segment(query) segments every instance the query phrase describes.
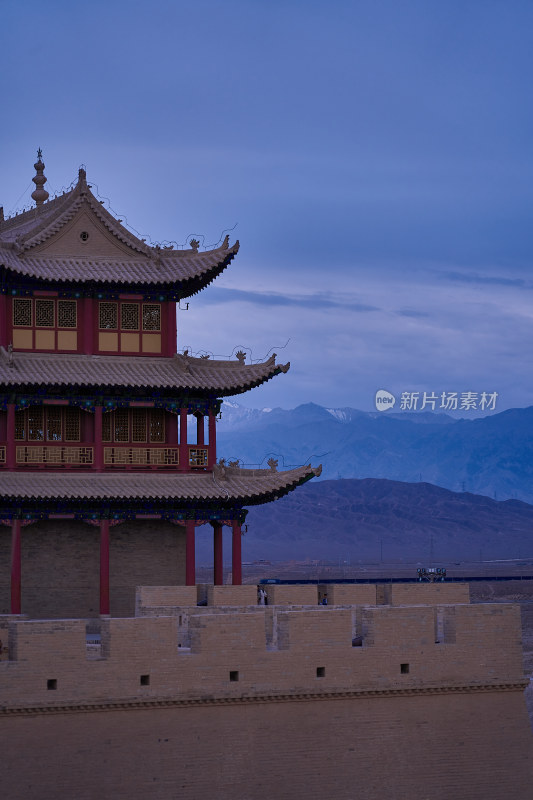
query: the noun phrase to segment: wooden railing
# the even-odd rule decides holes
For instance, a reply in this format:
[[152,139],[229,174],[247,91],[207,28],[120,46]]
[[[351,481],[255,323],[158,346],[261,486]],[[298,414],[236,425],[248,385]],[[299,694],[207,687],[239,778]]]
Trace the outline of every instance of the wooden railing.
[[93,447],[81,445],[49,444],[50,445],[30,445],[16,445],[16,462],[17,466],[26,464],[37,465],[64,466],[75,466],[92,465],[93,461]]
[[[36,467],[45,468],[95,468],[95,445],[82,443],[66,444],[62,442],[41,444],[36,442],[28,443],[16,442],[14,450],[15,462],[10,468]],[[152,445],[113,444],[103,443],[103,469],[177,469],[179,465],[179,447],[166,444]],[[188,463],[186,469],[205,470],[209,464],[209,447],[201,445],[187,445]],[[7,468],[7,443],[0,444],[0,468]]]
[[173,467],[179,465],[179,452],[178,447],[170,447],[165,445],[155,446],[142,446],[120,445],[115,444],[111,446],[104,446],[104,467],[112,466],[123,467],[133,466],[134,467]]

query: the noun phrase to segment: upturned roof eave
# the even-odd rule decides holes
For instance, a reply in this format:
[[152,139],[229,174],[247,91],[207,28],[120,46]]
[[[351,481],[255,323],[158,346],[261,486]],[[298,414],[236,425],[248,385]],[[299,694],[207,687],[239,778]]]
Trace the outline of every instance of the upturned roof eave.
[[280,369],[262,378],[239,385],[203,387],[197,388],[172,384],[156,387],[151,386],[147,383],[143,385],[106,384],[65,383],[0,383],[0,394],[11,394],[15,393],[33,395],[42,393],[43,389],[51,389],[66,393],[73,391],[79,394],[94,396],[104,396],[109,395],[116,391],[133,393],[141,399],[148,396],[162,397],[162,399],[176,397],[193,399],[197,398],[201,400],[234,397],[245,393],[264,384],[280,373]]
[[[11,286],[23,283],[27,285],[46,286],[56,285],[71,291],[79,290],[83,293],[97,294],[100,290],[120,293],[128,289],[133,292],[142,292],[144,288],[149,292],[171,292],[176,301],[194,296],[212,283],[229,265],[239,250],[239,243],[237,242],[228,250],[224,252],[224,257],[206,269],[202,267],[198,272],[185,278],[167,278],[153,273],[144,280],[117,280],[116,276],[108,279],[97,279],[90,277],[85,280],[74,276],[61,276],[53,278],[37,275],[30,269],[24,267],[24,259],[20,259],[20,270],[13,265],[13,255],[10,260],[2,257],[2,252],[0,247],[0,268],[4,270],[2,288],[4,292]],[[153,270],[155,265],[150,261],[146,261],[146,267]],[[176,260],[176,268],[180,262]],[[202,256],[209,255],[202,252]]]
[[236,362],[213,361],[176,354],[172,357],[85,356],[81,355],[65,356],[54,354],[41,354],[37,360],[34,353],[9,353],[0,346],[0,394],[22,393],[31,394],[74,392],[97,396],[126,391],[140,396],[201,398],[208,399],[235,396],[261,385],[276,376],[289,370],[290,364],[275,364],[275,356],[260,364],[247,365]]
[[[172,246],[149,245],[126,227],[95,197],[86,179],[85,169],[80,167],[77,183],[65,194],[7,220],[0,221],[0,264],[16,278],[46,284],[55,283],[63,286],[104,288],[116,287],[119,291],[134,285],[138,289],[143,287],[172,289],[177,299],[190,297],[211,283],[229,264],[240,248],[237,240],[230,248],[228,235],[221,246],[208,251],[198,252],[198,243],[192,243],[191,250],[174,250]],[[88,207],[102,225],[127,251],[120,256],[105,258],[62,255],[49,256],[43,247],[67,225],[84,206]],[[55,260],[61,267],[56,273],[51,272],[50,262]],[[139,272],[145,272],[144,280],[139,278]],[[102,274],[98,274],[98,265],[102,265]]]
[[[82,473],[70,474],[51,472],[0,473],[0,503],[22,507],[38,503],[41,510],[46,511],[48,503],[51,509],[57,504],[85,510],[95,503],[106,501],[118,509],[126,511],[134,502],[149,502],[163,510],[174,507],[185,508],[195,505],[207,508],[261,505],[285,495],[320,474],[321,467],[306,466],[282,472],[267,470],[235,470],[236,476],[229,467],[224,478],[216,478],[213,472],[192,474],[160,475],[155,478],[153,473],[137,473],[133,476],[128,473]],[[38,476],[33,482],[27,478],[32,474]],[[143,491],[143,481],[147,486]]]

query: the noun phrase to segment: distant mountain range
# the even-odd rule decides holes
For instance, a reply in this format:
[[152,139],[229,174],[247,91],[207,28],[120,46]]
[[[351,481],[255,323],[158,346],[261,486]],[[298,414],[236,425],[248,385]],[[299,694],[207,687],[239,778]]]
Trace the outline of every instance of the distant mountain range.
[[373,562],[397,560],[430,564],[438,561],[452,563],[460,561],[533,557],[533,506],[515,500],[499,501],[468,493],[456,493],[425,483],[403,483],[379,479],[346,479],[329,481],[312,481],[274,503],[250,508],[247,519],[248,530],[243,539],[243,556],[245,560],[265,559],[282,560],[326,559],[341,562]]
[[478,419],[455,419],[446,415],[427,412],[414,413],[364,412],[349,408],[329,409],[310,403],[291,410],[275,409],[249,409],[226,400],[222,407],[222,418],[218,425],[218,453],[229,459],[239,459],[246,465],[265,465],[270,456],[279,459],[279,469],[310,462],[323,465],[322,479],[376,478],[415,483],[423,481],[458,492],[470,492],[501,500],[511,498],[533,503],[533,408],[513,409]]

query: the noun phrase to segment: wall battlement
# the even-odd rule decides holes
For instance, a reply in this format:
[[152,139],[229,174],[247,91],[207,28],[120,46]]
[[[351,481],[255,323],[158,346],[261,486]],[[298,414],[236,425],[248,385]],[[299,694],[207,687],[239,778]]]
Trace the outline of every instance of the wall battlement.
[[[186,701],[260,696],[278,694],[396,691],[485,686],[523,683],[519,606],[511,605],[441,605],[436,606],[249,606],[245,608],[179,606],[173,616],[100,619],[100,644],[95,634],[87,645],[87,620],[8,620],[9,658],[0,662],[4,708],[116,702],[141,702],[170,699]],[[166,598],[151,596],[157,603]]]
[[469,605],[465,587],[414,585],[396,592],[389,586],[327,586],[328,606],[317,605],[323,587],[269,586],[269,606],[257,605],[256,587],[138,587],[135,617],[55,620],[0,617],[0,636],[9,640],[8,657],[0,662],[1,706],[0,746],[8,768],[5,789],[13,800],[36,796],[45,800],[68,797],[90,800],[105,790],[109,796],[161,800],[178,795],[186,800],[208,797],[230,800],[259,796],[265,789],[281,800],[298,797],[320,800],[326,791],[335,798],[415,797],[420,795],[420,763],[426,774],[437,778],[426,797],[436,800],[501,800],[502,792],[519,800],[529,799],[533,770],[533,745],[524,698],[519,606],[498,604]]

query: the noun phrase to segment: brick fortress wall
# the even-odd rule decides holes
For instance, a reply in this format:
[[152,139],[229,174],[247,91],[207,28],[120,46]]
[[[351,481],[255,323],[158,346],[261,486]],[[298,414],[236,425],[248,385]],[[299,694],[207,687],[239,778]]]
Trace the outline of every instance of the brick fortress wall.
[[[22,612],[32,618],[94,617],[99,615],[99,528],[88,523],[68,520],[37,522],[22,528]],[[157,521],[126,521],[110,528],[110,556],[111,612],[113,616],[133,616],[135,607],[135,590],[138,585],[163,583],[169,585],[185,583],[185,535],[183,526]],[[9,612],[11,528],[2,524],[0,531],[0,614]]]
[[[92,620],[90,627],[100,627],[101,645],[86,645],[86,620],[5,620],[9,633],[9,660],[0,663],[4,707],[0,738],[4,761],[10,768],[2,786],[10,798],[47,798],[107,796],[239,800],[267,793],[276,798],[397,798],[415,797],[448,800],[452,797],[527,800],[533,776],[533,743],[524,700],[519,607],[511,605],[445,604],[439,587],[416,586],[417,605],[290,605],[266,606],[223,606],[224,593],[228,603],[250,600],[250,587],[222,587],[206,608],[192,605],[194,587],[142,587],[137,596],[137,618]],[[464,596],[464,587],[453,585],[446,600]],[[293,586],[293,599],[298,603],[306,592]],[[354,636],[362,636],[362,646],[352,646]]]

